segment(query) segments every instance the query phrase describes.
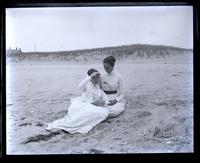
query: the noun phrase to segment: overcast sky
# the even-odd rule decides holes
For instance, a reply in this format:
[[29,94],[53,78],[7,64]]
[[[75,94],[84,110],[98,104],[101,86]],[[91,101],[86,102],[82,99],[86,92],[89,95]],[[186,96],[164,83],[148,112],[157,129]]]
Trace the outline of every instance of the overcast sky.
[[14,8],[6,9],[6,48],[12,47],[10,48],[20,47],[24,51],[34,51],[34,45],[36,45],[36,51],[52,51],[69,50],[113,46],[135,44],[145,44],[168,45],[186,48],[193,48],[193,12],[191,6],[178,6],[165,7],[76,7],[54,8]]

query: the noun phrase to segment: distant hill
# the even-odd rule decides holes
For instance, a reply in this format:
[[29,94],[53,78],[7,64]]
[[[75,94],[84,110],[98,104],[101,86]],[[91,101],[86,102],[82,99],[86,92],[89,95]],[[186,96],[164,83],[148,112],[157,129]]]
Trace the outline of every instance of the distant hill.
[[9,51],[7,50],[6,54],[8,62],[9,61],[19,62],[22,61],[71,61],[80,62],[84,61],[85,62],[98,61],[109,55],[113,55],[116,59],[120,60],[123,59],[134,60],[138,58],[157,58],[173,56],[178,55],[182,55],[190,53],[194,50],[189,49],[185,49],[174,47],[168,46],[152,45],[148,45],[138,44],[136,45],[127,45],[111,47],[99,48],[90,49],[76,50],[71,51],[49,52],[31,52],[13,51]]

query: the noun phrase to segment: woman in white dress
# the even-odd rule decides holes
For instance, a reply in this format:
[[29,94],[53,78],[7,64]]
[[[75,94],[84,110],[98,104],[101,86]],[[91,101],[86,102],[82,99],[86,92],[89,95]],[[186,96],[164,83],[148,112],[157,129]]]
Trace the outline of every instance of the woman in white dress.
[[106,72],[106,73],[101,76],[102,84],[102,88],[103,90],[107,95],[109,99],[109,102],[107,107],[109,111],[109,117],[113,117],[117,116],[123,112],[125,108],[124,92],[124,88],[123,81],[121,75],[114,70],[115,63],[116,61],[114,57],[112,56],[108,56],[110,57],[106,57],[103,61],[103,65]]
[[106,95],[100,88],[100,75],[97,70],[93,69],[91,69],[87,72],[87,76],[79,85],[79,87],[82,91],[82,95],[81,97],[77,97],[71,100],[71,105],[69,106],[67,115],[63,118],[50,123],[46,129],[52,131],[60,130],[64,130],[70,133],[86,133],[88,132],[98,124],[108,118],[109,113],[108,109],[105,107],[108,102],[108,99]]

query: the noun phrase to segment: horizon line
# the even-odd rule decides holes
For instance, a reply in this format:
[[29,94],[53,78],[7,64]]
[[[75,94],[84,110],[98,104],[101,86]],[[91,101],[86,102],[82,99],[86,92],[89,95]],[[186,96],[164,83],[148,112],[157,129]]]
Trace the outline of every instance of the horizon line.
[[17,47],[13,49],[12,48],[10,49],[9,48],[5,50],[19,50],[21,49],[21,52],[26,53],[32,53],[37,52],[41,53],[39,52],[43,53],[58,52],[70,52],[77,51],[92,50],[102,49],[109,48],[114,48],[128,46],[140,45],[143,46],[160,46],[165,47],[176,48],[184,50],[193,50],[193,48],[184,48],[176,46],[169,45],[153,44],[143,44],[140,43],[136,44],[127,44],[121,45],[111,46],[107,46],[97,47],[91,48],[77,49],[67,50],[63,50],[47,51],[23,51],[22,48],[18,47]]

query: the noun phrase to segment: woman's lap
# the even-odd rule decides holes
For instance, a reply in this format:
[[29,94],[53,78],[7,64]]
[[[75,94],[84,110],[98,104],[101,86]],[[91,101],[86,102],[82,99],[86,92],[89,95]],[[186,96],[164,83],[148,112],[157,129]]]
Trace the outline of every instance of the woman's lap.
[[123,112],[125,108],[125,103],[116,103],[115,105],[111,106],[102,107],[96,106],[87,102],[80,101],[78,100],[74,100],[68,109],[68,114],[62,119],[54,121],[53,123],[49,125],[50,127],[55,128],[60,128],[72,133],[76,133],[77,132],[81,133],[85,133],[89,132],[92,128],[101,122],[105,120],[109,117],[113,117],[117,116]]
[[57,120],[48,125],[50,130],[50,128],[53,128],[62,129],[72,133],[78,132],[81,133],[86,133],[99,123],[103,121],[108,118],[109,113],[108,109],[104,107],[98,107],[89,103],[75,100],[75,101],[71,102],[73,103],[69,106],[68,110],[68,114],[63,118],[59,120]]
[[116,103],[116,104],[111,106],[107,106],[109,113],[109,117],[114,117],[119,115],[123,112],[125,108],[125,104],[123,103]]

